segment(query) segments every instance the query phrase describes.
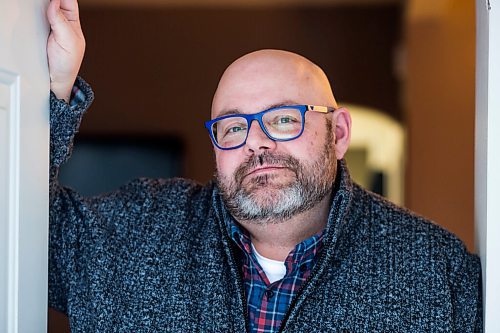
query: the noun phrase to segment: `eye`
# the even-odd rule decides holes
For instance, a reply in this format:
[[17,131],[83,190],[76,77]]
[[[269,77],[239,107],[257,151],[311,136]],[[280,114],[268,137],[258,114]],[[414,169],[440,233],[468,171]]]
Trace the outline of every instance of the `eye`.
[[272,122],[273,126],[277,126],[290,124],[294,124],[298,122],[298,119],[295,117],[291,115],[281,115],[274,117],[274,118]]
[[244,134],[247,129],[247,125],[245,120],[237,118],[238,119],[233,119],[224,124],[222,133],[224,137],[235,135],[237,135]]
[[235,126],[228,128],[226,132],[227,133],[236,133],[240,131],[244,130],[246,129],[241,126]]
[[276,122],[278,124],[285,124],[290,123],[296,121],[293,117],[289,116],[282,116],[278,118]]

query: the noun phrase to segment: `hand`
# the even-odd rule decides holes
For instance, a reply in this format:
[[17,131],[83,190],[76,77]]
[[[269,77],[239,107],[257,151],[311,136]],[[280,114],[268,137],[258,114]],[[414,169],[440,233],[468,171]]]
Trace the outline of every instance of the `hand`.
[[71,91],[83,59],[85,48],[85,41],[80,24],[78,6],[77,0],[51,0],[48,7],[47,16],[51,27],[51,31],[48,38],[47,49],[50,78],[51,81],[50,86],[57,98],[62,99],[69,103]]

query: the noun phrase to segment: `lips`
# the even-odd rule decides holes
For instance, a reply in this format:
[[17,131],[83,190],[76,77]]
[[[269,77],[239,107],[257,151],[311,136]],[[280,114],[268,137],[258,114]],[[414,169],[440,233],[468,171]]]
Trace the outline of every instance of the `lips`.
[[279,175],[273,172],[282,169],[287,169],[298,177],[299,164],[298,160],[288,155],[281,155],[265,152],[260,155],[253,156],[239,166],[234,173],[234,181],[241,186],[244,181],[249,181],[250,178],[253,179],[260,176],[270,177],[274,175]]
[[258,174],[270,172],[278,170],[286,169],[286,167],[282,166],[277,166],[272,165],[268,166],[262,166],[254,169],[246,174],[245,177],[252,175],[256,175]]

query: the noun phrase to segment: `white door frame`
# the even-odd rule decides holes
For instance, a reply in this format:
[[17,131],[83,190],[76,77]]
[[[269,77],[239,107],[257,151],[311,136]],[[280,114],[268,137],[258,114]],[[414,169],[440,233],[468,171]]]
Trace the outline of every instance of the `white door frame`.
[[49,104],[49,81],[46,50],[46,46],[49,27],[45,17],[48,0],[0,0],[0,212],[0,332],[12,333],[25,332],[45,332],[47,325],[48,210]]
[[483,282],[484,322],[485,332],[500,332],[500,322],[498,316],[500,312],[500,169],[500,7],[500,3],[486,0],[476,0],[476,118],[475,195],[476,241],[482,264]]

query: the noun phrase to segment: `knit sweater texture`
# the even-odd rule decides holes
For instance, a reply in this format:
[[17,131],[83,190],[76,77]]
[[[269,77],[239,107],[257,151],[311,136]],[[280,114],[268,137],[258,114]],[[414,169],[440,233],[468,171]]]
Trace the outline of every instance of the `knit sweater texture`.
[[[247,332],[246,304],[240,268],[235,257],[236,248],[225,227],[225,222],[231,217],[214,182],[203,185],[184,179],[138,179],[110,193],[88,198],[57,184],[58,169],[70,156],[74,136],[78,129],[82,116],[93,100],[92,89],[79,77],[76,83],[86,96],[84,103],[71,106],[51,95],[51,152],[49,286],[49,306],[68,314],[72,332]],[[308,280],[292,303],[281,327],[283,332],[482,332],[482,323],[480,263],[478,257],[469,253],[459,239],[435,224],[360,187],[351,180],[345,163],[341,160],[319,259]]]

